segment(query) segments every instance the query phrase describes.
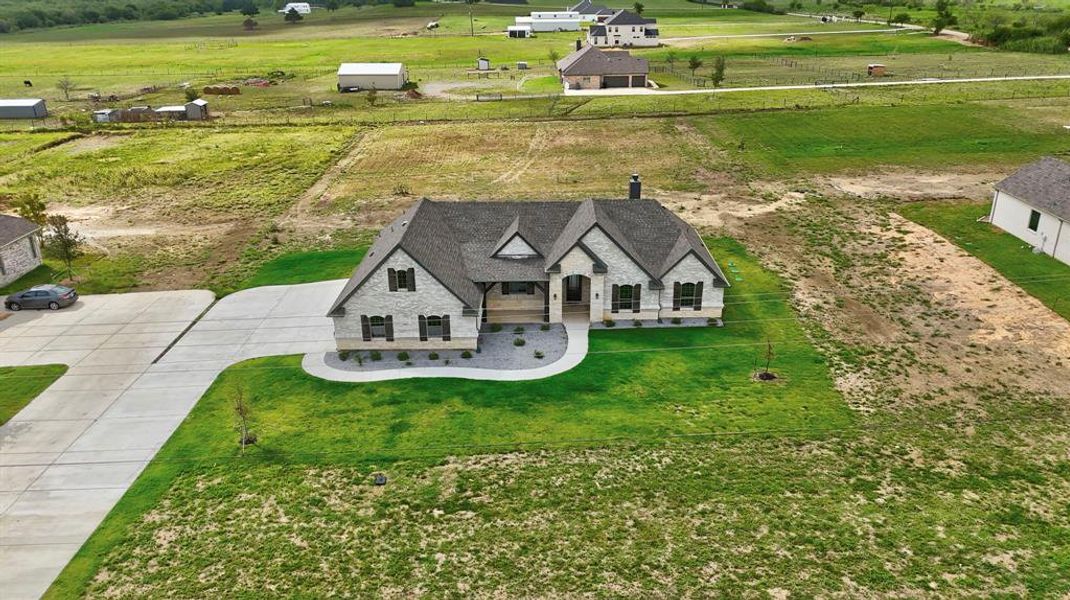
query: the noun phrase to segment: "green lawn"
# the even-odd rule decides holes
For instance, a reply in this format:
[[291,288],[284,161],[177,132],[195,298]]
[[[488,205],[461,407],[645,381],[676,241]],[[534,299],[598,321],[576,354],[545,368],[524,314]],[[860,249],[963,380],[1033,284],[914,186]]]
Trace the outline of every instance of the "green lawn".
[[[133,255],[117,253],[111,256],[85,255],[74,260],[75,285],[81,294],[112,293],[128,291],[139,285],[139,274],[144,268],[143,258]],[[23,290],[40,284],[58,283],[67,279],[67,271],[61,260],[46,257],[42,265],[11,283],[0,288],[0,296]]]
[[243,281],[237,289],[243,289],[271,285],[289,285],[347,278],[362,259],[367,248],[356,248],[288,253],[269,261],[261,266],[255,273]]
[[13,417],[32,400],[66,372],[67,365],[42,365],[40,366],[8,367],[0,367],[0,425],[4,424]]
[[936,232],[991,266],[1017,285],[1066,319],[1070,320],[1070,267],[1046,255],[1033,254],[1029,245],[991,225],[977,222],[977,218],[989,213],[990,203],[986,202],[928,202],[905,205],[898,210],[903,216]]
[[692,122],[720,145],[731,148],[734,157],[767,174],[782,175],[866,170],[885,165],[934,169],[954,165],[1004,164],[1023,161],[1041,154],[1066,149],[1066,133],[1057,125],[1048,121],[1020,119],[1015,109],[975,103],[937,106],[847,107],[832,109],[767,112],[694,118]]
[[[597,331],[591,334],[591,352],[580,366],[560,376],[532,382],[498,383],[457,380],[413,380],[361,385],[327,382],[302,374],[299,356],[270,358],[246,362],[225,371],[53,587],[53,598],[74,595],[103,584],[102,573],[126,572],[124,565],[149,513],[198,473],[214,472],[212,465],[239,460],[229,399],[237,388],[245,389],[254,411],[254,429],[261,440],[230,473],[257,488],[274,480],[278,465],[306,465],[309,470],[342,465],[388,464],[405,458],[440,459],[450,456],[567,445],[599,446],[624,440],[648,444],[719,432],[754,431],[786,431],[812,433],[851,426],[855,419],[832,386],[823,358],[810,346],[783,297],[781,280],[762,269],[734,240],[711,239],[711,250],[724,266],[739,270],[726,297],[726,327]],[[168,566],[156,575],[145,575],[158,594],[201,595],[209,589],[196,582],[198,565]],[[772,367],[782,378],[771,385],[750,378],[767,339],[773,343],[777,357]],[[255,561],[269,561],[281,549],[253,544],[243,555]],[[219,561],[227,545],[198,545],[205,560]],[[217,500],[233,506],[230,494]]]

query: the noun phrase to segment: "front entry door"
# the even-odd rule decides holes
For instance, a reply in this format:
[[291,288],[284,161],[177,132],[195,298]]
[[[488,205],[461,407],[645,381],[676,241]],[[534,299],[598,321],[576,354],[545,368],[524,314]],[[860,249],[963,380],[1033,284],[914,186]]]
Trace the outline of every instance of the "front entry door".
[[570,275],[565,278],[565,302],[582,302],[582,280],[580,275]]

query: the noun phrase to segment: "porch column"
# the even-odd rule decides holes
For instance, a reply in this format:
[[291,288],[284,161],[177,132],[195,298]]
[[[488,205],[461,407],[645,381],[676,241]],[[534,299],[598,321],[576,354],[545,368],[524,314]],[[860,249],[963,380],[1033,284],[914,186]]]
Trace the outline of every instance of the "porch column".
[[549,308],[549,323],[561,323],[563,320],[563,312],[562,308],[564,291],[563,286],[563,279],[560,273],[551,273],[547,285],[546,292],[548,296]]
[[591,274],[590,281],[589,301],[590,311],[590,322],[601,322],[603,318],[605,296],[604,291],[604,281],[605,275],[600,273]]

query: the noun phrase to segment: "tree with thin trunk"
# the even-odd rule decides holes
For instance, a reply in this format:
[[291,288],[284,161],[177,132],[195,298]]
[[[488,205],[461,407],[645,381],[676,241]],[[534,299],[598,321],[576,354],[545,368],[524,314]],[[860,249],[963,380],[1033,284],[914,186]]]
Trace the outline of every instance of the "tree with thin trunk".
[[548,57],[552,64],[556,65],[556,63],[560,58],[559,52],[555,49],[551,48],[548,52]]
[[70,101],[70,93],[75,89],[76,85],[69,77],[65,76],[56,83],[56,88],[63,92],[66,101]]
[[643,14],[644,8],[645,8],[643,3],[641,2],[635,2],[633,5],[634,12],[639,15]]
[[673,70],[675,62],[677,58],[677,54],[674,50],[670,50],[665,54],[666,61],[669,65],[670,71]]
[[244,385],[238,384],[234,386],[232,394],[234,414],[237,420],[237,425],[240,435],[240,444],[241,452],[243,455],[247,445],[255,444],[257,440],[256,435],[250,432],[249,426],[251,418],[251,407],[249,401],[246,397]]
[[61,259],[66,267],[67,279],[73,279],[73,261],[82,255],[82,246],[85,240],[79,233],[71,229],[69,221],[65,216],[56,214],[46,216],[46,234],[45,238],[46,246],[57,257]]
[[696,55],[691,55],[688,60],[688,67],[691,72],[693,78],[694,77],[698,69],[703,66],[703,61]]
[[31,193],[18,198],[12,204],[14,210],[17,215],[42,227],[47,226],[46,204],[37,194]]
[[714,58],[713,69],[711,76],[711,81],[714,87],[718,87],[725,79],[726,61],[723,56],[718,56]]
[[252,17],[259,14],[260,10],[258,6],[251,0],[247,0],[243,5],[240,11],[241,14],[248,17]]

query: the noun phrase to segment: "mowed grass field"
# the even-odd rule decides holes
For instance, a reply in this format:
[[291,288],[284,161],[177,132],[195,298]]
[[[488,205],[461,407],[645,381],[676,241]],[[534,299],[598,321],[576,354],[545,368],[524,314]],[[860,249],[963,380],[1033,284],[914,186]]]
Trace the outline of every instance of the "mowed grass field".
[[[223,215],[248,215],[271,216],[288,207],[318,177],[354,133],[354,128],[307,128],[219,129],[201,130],[157,128],[82,137],[39,150],[55,141],[57,133],[6,134],[0,146],[0,191],[16,194],[36,193],[49,203],[70,206],[98,206],[134,210],[149,209],[158,217],[186,223],[203,223],[206,218]],[[14,150],[9,156],[7,143]]]
[[[693,143],[679,130],[673,119],[564,122],[445,124],[378,128],[365,134],[358,147],[359,158],[337,179],[327,193],[332,200],[331,210],[341,210],[395,196],[401,186],[411,197],[517,199],[617,197],[623,196],[630,173],[641,173],[649,190],[691,191],[702,189],[694,174],[708,158],[708,149]],[[623,146],[611,140],[625,141]]]
[[1070,320],[1070,267],[1049,256],[1034,254],[1028,244],[990,224],[978,222],[978,218],[989,213],[991,202],[927,202],[904,205],[897,211],[907,218],[934,231],[991,266],[1017,285],[1066,319]]
[[864,170],[883,165],[936,169],[958,165],[1004,164],[1027,161],[1041,154],[1067,150],[1066,131],[1052,122],[1019,118],[1015,109],[987,104],[962,104],[943,106],[854,107],[783,112],[770,112],[693,118],[692,122],[720,146],[730,148],[733,157],[768,175],[784,175]]
[[[54,597],[80,595],[201,596],[223,588],[237,570],[246,571],[253,586],[288,593],[299,578],[303,594],[357,593],[380,562],[365,548],[336,554],[333,543],[314,533],[295,546],[282,545],[263,529],[237,531],[217,526],[243,512],[246,497],[233,493],[235,484],[257,490],[276,489],[276,503],[304,485],[278,469],[312,471],[375,464],[388,468],[399,459],[433,459],[563,445],[599,446],[624,440],[646,444],[720,432],[781,430],[813,433],[852,426],[854,418],[832,385],[823,358],[812,348],[781,294],[783,282],[763,269],[734,240],[710,239],[711,252],[725,265],[735,265],[740,277],[726,295],[725,327],[604,331],[591,332],[591,352],[580,366],[562,375],[532,382],[500,383],[459,380],[412,380],[360,385],[325,382],[302,373],[299,356],[264,359],[235,365],[221,376],[52,589]],[[231,397],[239,387],[248,392],[259,442],[240,459],[234,436]],[[781,379],[768,385],[751,378],[768,339],[778,351],[773,367]],[[194,482],[204,475],[215,481],[217,465],[230,464],[218,486],[194,503],[186,503],[187,484],[202,491],[210,489]],[[285,520],[311,535],[318,519],[310,513],[291,513]],[[311,500],[330,513],[334,499],[316,490]],[[329,568],[307,568],[311,556],[324,557]],[[173,508],[184,513],[181,519],[165,517]],[[343,515],[322,513],[331,521]],[[403,555],[415,550],[398,546]]]
[[[36,365],[20,367],[0,367],[0,425],[4,424],[13,417],[25,406],[53,383],[57,379],[67,371],[67,365]],[[4,338],[5,348],[14,351],[18,350],[18,339]]]

